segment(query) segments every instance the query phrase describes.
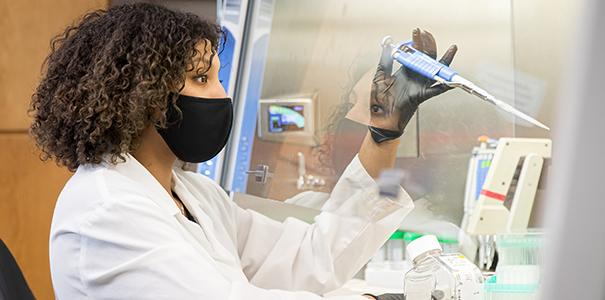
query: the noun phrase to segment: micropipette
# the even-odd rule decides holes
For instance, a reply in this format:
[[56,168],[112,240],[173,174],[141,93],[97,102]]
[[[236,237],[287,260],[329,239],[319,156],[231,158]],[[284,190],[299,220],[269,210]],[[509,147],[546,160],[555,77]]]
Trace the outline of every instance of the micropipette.
[[546,130],[550,130],[550,128],[524,113],[516,109],[512,106],[496,98],[470,81],[460,76],[457,72],[413,47],[413,41],[402,42],[397,45],[393,44],[390,36],[386,36],[382,42],[382,46],[390,46],[392,49],[392,58],[408,68],[426,77],[434,80],[438,83],[447,85],[455,88],[459,88],[492,104],[503,110],[516,116]]

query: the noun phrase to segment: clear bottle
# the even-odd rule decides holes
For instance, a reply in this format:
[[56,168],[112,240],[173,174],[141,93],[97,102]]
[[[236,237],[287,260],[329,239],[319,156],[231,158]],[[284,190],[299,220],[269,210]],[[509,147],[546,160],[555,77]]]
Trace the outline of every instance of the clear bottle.
[[478,268],[462,255],[457,253],[447,254],[443,254],[436,236],[428,235],[417,239],[407,246],[406,253],[413,266],[412,269],[405,274],[404,285],[404,293],[407,300],[427,300],[454,299],[477,300],[482,299],[482,291],[483,277]]

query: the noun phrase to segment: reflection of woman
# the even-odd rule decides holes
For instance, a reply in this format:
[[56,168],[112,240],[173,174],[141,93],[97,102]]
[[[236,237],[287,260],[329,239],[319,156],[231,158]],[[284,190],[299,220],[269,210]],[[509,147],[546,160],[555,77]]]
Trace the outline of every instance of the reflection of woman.
[[[346,164],[352,158],[352,154],[359,145],[369,126],[373,139],[378,143],[400,137],[403,133],[406,126],[421,103],[448,90],[448,86],[440,85],[433,86],[434,82],[423,79],[421,75],[402,68],[392,75],[392,61],[389,47],[384,47],[380,63],[377,71],[373,76],[371,72],[362,73],[358,70],[353,70],[350,82],[354,83],[346,88],[340,105],[330,115],[324,141],[319,149],[319,160],[325,165],[332,167],[337,174],[341,174]],[[413,34],[416,48],[421,49],[434,58],[436,57],[436,43],[430,33],[416,29]],[[450,47],[439,62],[449,65],[457,51],[456,45]]]
[[324,134],[321,145],[316,150],[318,160],[322,166],[328,168],[336,175],[340,175],[357,153],[368,131],[367,126],[362,123],[345,118],[349,112],[355,105],[359,97],[368,96],[372,77],[374,70],[371,70],[364,74],[361,68],[352,68],[349,81],[351,84],[345,88],[341,101],[331,113],[326,122],[327,126],[324,129]]
[[219,186],[205,177],[173,167],[176,158],[189,162],[200,162],[210,159],[223,148],[229,135],[232,118],[232,106],[218,79],[219,62],[216,51],[220,35],[219,28],[192,15],[177,13],[148,3],[112,7],[106,12],[99,11],[87,14],[77,26],[68,28],[53,44],[44,75],[32,99],[33,122],[31,131],[44,154],[75,172],[59,196],[52,222],[50,245],[51,272],[57,299],[318,299],[315,294],[334,289],[353,276],[395,229],[412,207],[411,199],[403,191],[397,200],[378,197],[373,179],[381,170],[393,165],[398,139],[377,143],[367,134],[359,154],[347,167],[313,225],[290,218],[281,223],[236,206]]

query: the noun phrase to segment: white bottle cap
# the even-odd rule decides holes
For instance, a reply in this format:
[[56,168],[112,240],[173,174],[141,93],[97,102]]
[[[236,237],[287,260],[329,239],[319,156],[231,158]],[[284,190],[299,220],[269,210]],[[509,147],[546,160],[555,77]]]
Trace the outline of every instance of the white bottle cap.
[[407,245],[406,249],[406,253],[408,257],[410,262],[414,262],[416,258],[425,254],[431,252],[435,251],[442,252],[442,248],[439,243],[437,238],[433,235],[425,235],[413,241]]

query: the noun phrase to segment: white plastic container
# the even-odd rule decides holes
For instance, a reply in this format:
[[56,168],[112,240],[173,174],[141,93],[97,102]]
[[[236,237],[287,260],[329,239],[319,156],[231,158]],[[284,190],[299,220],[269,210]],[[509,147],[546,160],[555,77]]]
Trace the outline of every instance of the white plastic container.
[[496,237],[496,245],[499,256],[499,260],[496,269],[497,278],[499,284],[519,284],[528,285],[539,284],[541,276],[540,271],[541,255],[542,257],[543,234],[539,232],[530,232],[526,233],[517,233],[501,234]]
[[498,276],[492,276],[485,281],[484,286],[484,300],[535,300],[540,299],[539,288],[539,284],[518,284],[498,283],[499,279]]
[[485,300],[530,300],[539,299],[541,279],[540,266],[542,259],[543,235],[541,232],[533,232],[500,234],[496,238],[496,246],[498,250],[499,258],[498,264],[496,268],[496,275],[489,278],[484,285]]
[[440,245],[436,237],[431,235],[426,235],[411,242],[406,249],[406,254],[408,258],[412,263],[412,269],[405,274],[404,285],[404,293],[407,300],[455,299],[476,300],[482,300],[483,282],[483,277],[479,269],[471,262],[462,255],[458,253],[444,254]]

